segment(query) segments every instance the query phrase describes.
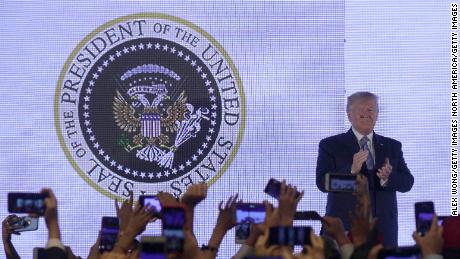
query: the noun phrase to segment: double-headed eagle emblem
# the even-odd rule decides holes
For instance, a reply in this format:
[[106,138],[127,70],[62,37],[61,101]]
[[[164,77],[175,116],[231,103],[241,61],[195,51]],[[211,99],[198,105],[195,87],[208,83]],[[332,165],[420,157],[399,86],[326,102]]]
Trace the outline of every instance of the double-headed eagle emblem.
[[[164,83],[152,83],[151,85],[141,84],[132,85],[126,92],[127,99],[118,89],[113,101],[113,117],[118,127],[125,132],[118,140],[118,144],[121,145],[128,153],[136,149],[136,157],[143,160],[155,163],[164,168],[172,168],[173,164],[174,152],[184,143],[195,136],[201,129],[200,121],[203,119],[210,120],[206,115],[210,112],[207,108],[199,108],[195,110],[192,104],[187,103],[186,93],[183,90],[173,101]],[[135,68],[126,72],[121,78],[121,80],[126,80],[141,73],[160,73],[166,75],[172,79],[179,81],[180,77],[173,71],[158,65],[147,64]]]

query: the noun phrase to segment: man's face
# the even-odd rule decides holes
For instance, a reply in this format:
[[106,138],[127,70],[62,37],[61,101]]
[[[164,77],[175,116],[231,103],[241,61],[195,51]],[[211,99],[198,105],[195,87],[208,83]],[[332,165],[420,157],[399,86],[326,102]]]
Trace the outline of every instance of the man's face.
[[364,135],[370,134],[373,130],[376,123],[378,117],[378,113],[377,104],[375,100],[371,99],[357,99],[350,107],[348,113],[348,118],[354,128],[360,133]]

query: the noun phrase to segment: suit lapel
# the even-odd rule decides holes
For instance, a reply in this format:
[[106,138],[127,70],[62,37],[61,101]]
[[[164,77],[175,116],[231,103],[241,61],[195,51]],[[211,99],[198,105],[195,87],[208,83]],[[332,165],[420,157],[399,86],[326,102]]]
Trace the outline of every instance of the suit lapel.
[[346,132],[345,137],[345,142],[351,153],[352,154],[354,154],[358,152],[360,148],[357,140],[351,128]]
[[377,169],[377,170],[382,167],[385,160],[385,148],[384,144],[381,140],[382,137],[374,133],[373,140],[374,145],[374,149],[376,158],[375,163],[375,169]]

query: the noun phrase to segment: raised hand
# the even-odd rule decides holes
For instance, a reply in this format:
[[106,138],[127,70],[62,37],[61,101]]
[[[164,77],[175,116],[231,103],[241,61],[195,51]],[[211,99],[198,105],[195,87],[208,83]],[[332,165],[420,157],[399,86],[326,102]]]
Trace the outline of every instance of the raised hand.
[[307,251],[307,257],[305,258],[318,259],[323,259],[325,258],[324,247],[324,240],[320,237],[316,236],[313,231],[310,234],[311,245],[306,245],[305,247]]
[[229,198],[225,204],[225,207],[222,200],[219,204],[219,213],[216,225],[216,228],[220,228],[225,231],[227,231],[232,228],[236,225],[235,210],[236,212],[236,205],[238,198],[238,192],[237,194],[233,196],[233,195],[229,197]]
[[198,246],[198,242],[194,234],[190,229],[185,229],[184,227],[184,250],[182,254],[187,256],[187,258],[203,258],[203,254],[202,254],[200,249]]
[[138,203],[136,203],[136,205],[132,214],[130,218],[129,222],[127,226],[127,230],[132,231],[136,236],[142,233],[145,229],[148,222],[153,218],[154,212],[154,208],[148,205],[147,205],[143,207]]
[[20,235],[20,233],[15,231],[14,230],[12,226],[12,225],[16,223],[20,220],[18,216],[14,215],[9,215],[3,220],[2,225],[2,235],[4,250],[6,258],[11,259],[18,259],[20,258],[12,242],[11,241],[11,235],[13,234]]
[[235,213],[236,209],[236,205],[238,198],[238,194],[234,195],[235,196],[230,196],[224,206],[222,200],[219,204],[219,213],[216,224],[213,231],[212,235],[208,243],[208,248],[209,246],[210,251],[206,252],[207,255],[212,254],[216,255],[219,247],[227,231],[234,227],[236,224]]
[[356,184],[357,188],[356,193],[358,196],[363,195],[369,195],[369,190],[367,177],[361,174],[358,174],[356,177]]
[[206,183],[197,183],[199,184],[194,184],[189,187],[184,194],[181,199],[181,202],[185,205],[190,207],[193,208],[199,203],[206,198],[207,194],[208,187]]
[[267,253],[268,244],[269,236],[269,231],[270,227],[277,226],[281,225],[280,224],[280,215],[279,210],[278,208],[274,208],[272,204],[268,201],[264,201],[265,210],[266,214],[265,216],[265,220],[261,227],[260,232],[261,232],[257,237],[257,238],[253,246],[254,246],[256,255],[262,255],[266,253]]
[[151,206],[147,205],[143,207],[138,203],[136,204],[125,231],[120,231],[118,235],[118,240],[112,252],[116,253],[125,254],[130,246],[131,246],[133,242],[135,237],[140,234],[144,231],[148,222],[152,219],[154,214],[154,210]]
[[43,194],[47,195],[47,196],[44,201],[46,207],[44,215],[46,224],[48,228],[49,238],[55,238],[60,239],[60,230],[58,222],[57,204],[57,200],[52,190],[50,189],[43,189],[42,192]]
[[122,231],[126,230],[126,228],[130,220],[131,216],[133,213],[133,193],[131,190],[129,193],[129,199],[125,200],[121,205],[121,208],[119,205],[117,200],[115,200],[115,207],[117,216],[119,220],[119,225],[120,231]]
[[442,235],[443,231],[443,227],[438,225],[438,219],[437,215],[434,215],[430,229],[425,236],[421,236],[416,232],[413,233],[412,237],[421,248],[423,257],[427,257],[428,255],[437,254],[441,254],[443,246],[443,239]]
[[298,192],[296,186],[286,185],[286,180],[282,180],[280,191],[279,204],[280,221],[281,226],[288,226],[292,225],[297,206],[299,202],[302,198],[304,194],[303,190],[298,197],[296,197]]
[[19,235],[20,235],[20,233],[15,231],[12,225],[19,221],[20,219],[17,215],[11,214],[13,215],[8,215],[2,222],[2,238],[4,242],[6,241],[10,241],[11,239],[12,234]]
[[280,226],[281,218],[279,208],[274,208],[272,204],[270,202],[266,201],[264,201],[265,211],[266,212],[264,224],[264,234],[270,227],[279,226]]
[[180,206],[180,204],[178,200],[171,194],[167,192],[159,192],[156,196],[159,200],[161,204],[162,207],[175,207]]
[[180,202],[185,208],[187,213],[186,216],[187,216],[186,220],[185,229],[193,231],[194,213],[194,209],[196,205],[206,198],[207,194],[208,187],[207,187],[206,183],[197,183],[199,184],[194,184],[189,187],[184,194]]
[[355,247],[361,246],[362,244],[366,243],[369,234],[374,228],[376,224],[377,220],[376,218],[371,219],[370,204],[366,203],[358,203],[354,215],[350,215],[351,219],[351,231],[353,238],[353,243]]
[[322,225],[325,232],[329,235],[336,240],[339,246],[349,243],[351,243],[350,241],[346,235],[342,220],[340,218],[336,217],[325,216],[323,218],[326,224]]

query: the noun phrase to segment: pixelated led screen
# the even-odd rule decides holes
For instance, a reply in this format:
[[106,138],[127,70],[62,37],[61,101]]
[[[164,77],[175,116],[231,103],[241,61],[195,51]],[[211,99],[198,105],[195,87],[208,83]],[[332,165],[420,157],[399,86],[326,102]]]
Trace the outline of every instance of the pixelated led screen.
[[[6,1],[0,7],[0,82],[2,97],[0,104],[0,132],[1,218],[7,217],[7,193],[15,191],[39,192],[42,187],[52,187],[58,199],[62,241],[78,255],[85,257],[96,240],[103,216],[115,216],[114,198],[125,198],[130,189],[137,195],[168,191],[179,197],[191,183],[206,181],[210,186],[207,199],[195,209],[195,231],[200,245],[208,242],[217,217],[219,202],[236,193],[246,202],[276,201],[262,191],[270,178],[285,179],[305,192],[299,210],[315,210],[324,215],[327,196],[315,186],[315,172],[318,144],[321,139],[347,130],[350,126],[345,113],[346,96],[359,90],[372,91],[380,97],[380,113],[375,132],[402,141],[405,159],[415,178],[415,184],[410,192],[398,195],[399,245],[412,245],[411,234],[414,228],[413,202],[433,199],[438,214],[450,215],[449,170],[449,98],[450,4],[446,2],[390,1],[204,2],[158,1],[81,3],[22,2]],[[39,230],[12,237],[20,256],[31,259],[33,247],[45,247],[47,236],[44,221],[40,219]],[[227,233],[219,253],[219,258],[228,258],[236,252],[235,235],[234,230]],[[161,222],[148,225],[145,235],[160,235]],[[321,225],[314,222],[299,222],[313,226],[318,234]]]

